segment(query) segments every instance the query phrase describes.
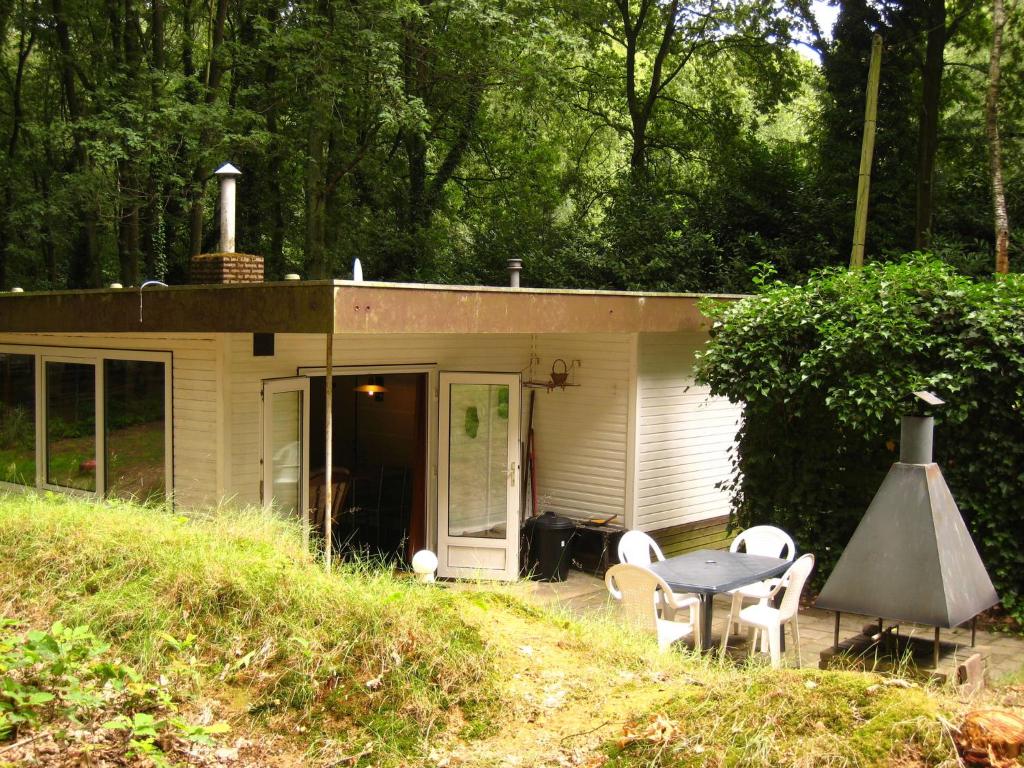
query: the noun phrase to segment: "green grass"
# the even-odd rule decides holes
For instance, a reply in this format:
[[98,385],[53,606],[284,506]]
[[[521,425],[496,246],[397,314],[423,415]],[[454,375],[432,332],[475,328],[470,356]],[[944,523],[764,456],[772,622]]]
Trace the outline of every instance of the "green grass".
[[36,470],[34,451],[27,452],[22,449],[6,449],[0,448],[0,481],[22,485],[34,485]]
[[929,765],[956,765],[947,723],[956,716],[954,701],[926,688],[903,689],[882,685],[876,676],[849,672],[775,671],[762,665],[739,669],[720,667],[705,675],[699,685],[682,690],[656,712],[672,724],[672,734],[660,739],[643,738],[656,716],[652,712],[638,718],[635,728],[642,738],[608,746],[611,766],[698,766],[709,765],[750,766],[886,766],[896,764]]
[[[660,651],[650,639],[625,630],[612,616],[579,618],[526,603],[509,591],[457,591],[425,586],[369,564],[346,565],[330,576],[303,548],[297,528],[261,513],[226,510],[185,514],[115,502],[95,504],[52,495],[0,496],[0,614],[42,627],[59,618],[70,624],[85,624],[113,645],[113,651],[146,674],[170,674],[183,702],[223,702],[217,714],[239,729],[274,737],[287,733],[287,746],[310,764],[329,764],[374,745],[358,765],[436,765],[438,749],[460,752],[453,764],[483,766],[514,753],[523,765],[557,764],[565,749],[581,749],[589,763],[632,768],[644,766],[863,766],[956,764],[946,723],[955,720],[963,704],[939,690],[889,686],[877,675],[809,670],[774,671],[759,663],[741,667],[711,657]],[[542,702],[548,685],[564,689],[564,703],[551,711]]]
[[[309,733],[339,738],[353,746],[370,737],[407,755],[429,730],[444,729],[446,720],[464,706],[487,709],[496,698],[488,672],[487,652],[476,631],[460,618],[453,595],[366,566],[348,566],[329,576],[303,549],[297,529],[259,513],[226,511],[188,516],[116,502],[94,504],[49,494],[0,497],[0,612],[41,625],[58,618],[70,624],[87,624],[142,670],[161,670],[176,653],[174,646],[194,634],[199,662],[193,669],[198,693],[225,687],[236,690],[226,695],[245,702],[245,715],[268,721],[303,722]],[[379,746],[374,757],[387,761]]]

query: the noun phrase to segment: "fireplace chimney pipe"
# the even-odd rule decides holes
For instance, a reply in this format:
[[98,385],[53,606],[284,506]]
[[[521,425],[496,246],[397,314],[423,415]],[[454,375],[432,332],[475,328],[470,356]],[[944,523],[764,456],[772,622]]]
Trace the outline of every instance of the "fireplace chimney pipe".
[[930,416],[904,416],[901,421],[900,462],[906,464],[933,464],[932,452],[933,442],[934,418]]
[[236,192],[236,180],[242,173],[230,163],[226,163],[215,172],[220,182],[220,235],[219,252],[224,253],[234,253],[236,249],[235,224]]

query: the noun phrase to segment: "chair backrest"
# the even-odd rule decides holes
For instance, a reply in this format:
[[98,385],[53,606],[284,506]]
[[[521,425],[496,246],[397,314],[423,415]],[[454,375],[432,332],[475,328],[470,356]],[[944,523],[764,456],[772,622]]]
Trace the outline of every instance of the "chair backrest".
[[638,530],[629,530],[621,537],[618,544],[618,555],[620,563],[626,563],[635,565],[648,566],[652,564],[652,553],[657,562],[665,559],[660,547],[648,534]]
[[[309,494],[311,514],[311,524],[319,531],[323,531],[324,525],[324,510],[325,472],[321,470],[311,474]],[[343,467],[334,467],[332,471],[332,521],[338,520],[347,496],[351,481],[350,471]]]
[[808,578],[814,567],[815,559],[813,554],[808,553],[797,559],[789,568],[782,578],[782,582],[786,590],[779,606],[780,620],[784,622],[792,618],[798,611],[800,596]]
[[730,552],[737,552],[742,545],[745,552],[749,554],[773,557],[779,557],[791,561],[795,558],[795,544],[792,538],[783,530],[774,526],[760,525],[746,529],[736,536],[730,546]]
[[612,566],[605,572],[605,581],[610,593],[621,602],[627,620],[642,629],[657,632],[657,607],[659,599],[658,590],[668,593],[670,589],[663,579],[645,567],[632,564],[625,563]]

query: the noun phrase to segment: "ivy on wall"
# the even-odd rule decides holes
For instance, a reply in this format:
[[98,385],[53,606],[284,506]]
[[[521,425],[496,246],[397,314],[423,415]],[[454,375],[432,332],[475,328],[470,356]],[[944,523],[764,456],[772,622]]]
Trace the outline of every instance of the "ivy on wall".
[[706,301],[702,309],[714,319],[711,343],[698,362],[698,381],[745,407],[734,456],[735,476],[725,484],[732,497],[734,522],[742,527],[766,522],[790,530],[801,548],[819,555],[818,583],[828,576],[898,452],[899,417],[911,409],[910,392],[931,389],[948,403],[937,414],[934,452],[1006,608],[1019,621],[1024,620],[1024,275],[993,281],[975,281],[920,253],[896,263],[874,263],[858,271],[831,269],[815,274],[805,285],[793,286],[761,279],[757,295],[732,304]]

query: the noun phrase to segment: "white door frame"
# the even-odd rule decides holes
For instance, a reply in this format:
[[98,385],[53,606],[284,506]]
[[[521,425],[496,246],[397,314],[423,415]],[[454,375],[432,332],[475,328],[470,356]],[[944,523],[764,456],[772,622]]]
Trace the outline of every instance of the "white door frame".
[[264,509],[271,510],[272,500],[270,493],[273,483],[273,427],[273,395],[288,392],[300,392],[302,396],[302,414],[300,456],[300,487],[299,502],[303,524],[304,540],[307,540],[309,532],[309,427],[310,414],[309,397],[309,378],[303,376],[263,380],[261,391],[261,482],[261,499]]
[[[438,575],[443,577],[464,578],[481,578],[512,581],[518,578],[519,567],[520,519],[520,497],[519,480],[521,413],[521,376],[517,373],[485,373],[441,372],[439,376],[439,401],[437,454],[438,492],[437,517]],[[508,475],[506,515],[506,535],[504,539],[494,539],[448,535],[450,432],[451,421],[450,394],[452,384],[506,385],[509,390],[508,434],[507,445],[507,471]],[[504,558],[497,557],[494,562],[503,562],[503,567],[466,564],[472,561],[473,549],[482,555],[493,554],[493,550],[504,550]],[[454,549],[460,550],[460,558],[453,558]]]

